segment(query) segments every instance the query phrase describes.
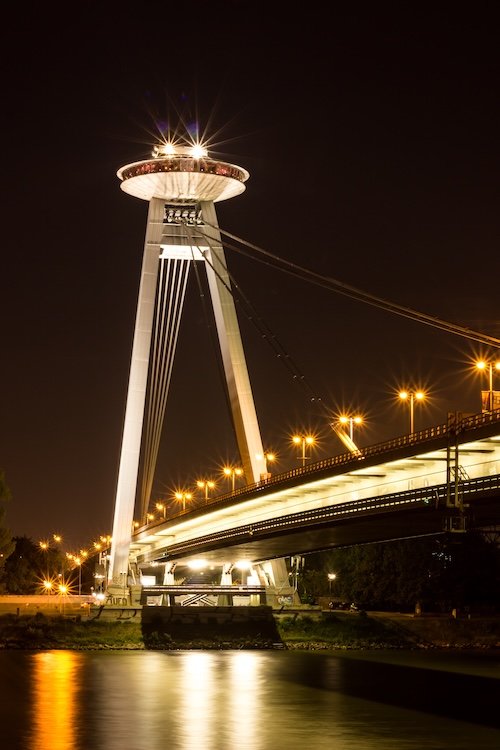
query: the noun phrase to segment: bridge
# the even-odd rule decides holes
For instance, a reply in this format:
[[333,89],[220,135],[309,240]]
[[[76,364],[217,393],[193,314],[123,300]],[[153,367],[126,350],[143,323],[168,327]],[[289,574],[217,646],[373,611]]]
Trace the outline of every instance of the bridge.
[[[341,454],[270,478],[209,500],[204,505],[179,511],[175,516],[141,526],[131,537],[130,557],[138,581],[143,581],[142,600],[157,603],[159,596],[166,603],[247,602],[249,596],[255,603],[267,601],[275,604],[285,601],[292,603],[295,593],[289,575],[293,565],[281,570],[283,578],[277,581],[268,565],[273,558],[297,559],[307,553],[338,547],[445,533],[460,533],[472,527],[486,529],[500,523],[500,410],[473,415],[361,449],[355,453]],[[189,582],[194,566],[197,571],[210,569],[226,585]],[[244,560],[245,584],[233,585],[231,573]],[[180,586],[174,582],[178,575],[189,583]]]
[[[167,142],[156,147],[152,158],[124,166],[118,172],[123,192],[149,202],[148,216],[117,487],[111,550],[101,573],[110,603],[118,603],[141,596],[172,604],[179,595],[179,579],[185,583],[184,603],[235,601],[233,571],[239,570],[239,595],[257,603],[263,595],[297,601],[297,593],[285,558],[293,558],[295,567],[303,554],[328,548],[430,534],[465,531],[470,524],[496,524],[500,462],[500,412],[490,384],[490,401],[481,414],[463,418],[456,414],[445,424],[360,450],[344,430],[334,428],[349,452],[274,476],[269,472],[248,374],[222,238],[235,238],[219,228],[214,203],[242,194],[249,173],[241,167],[212,159],[199,144],[181,146]],[[139,517],[146,519],[189,270],[201,264],[205,271],[218,337],[228,399],[246,486],[154,524],[147,524],[132,532],[141,463],[143,470]],[[369,296],[388,310],[489,345],[499,346],[499,340]],[[342,293],[352,293],[354,299],[363,299],[360,291],[343,285]],[[198,579],[180,570],[198,567]]]

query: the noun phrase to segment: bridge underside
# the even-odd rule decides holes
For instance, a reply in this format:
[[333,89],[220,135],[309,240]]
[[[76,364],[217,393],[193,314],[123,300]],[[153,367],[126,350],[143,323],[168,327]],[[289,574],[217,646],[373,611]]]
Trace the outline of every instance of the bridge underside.
[[[299,526],[298,519],[292,516],[281,518],[279,530],[274,524],[253,524],[233,531],[230,539],[217,540],[200,538],[189,545],[171,545],[167,549],[152,555],[140,555],[137,560],[143,569],[152,561],[181,561],[199,557],[216,566],[228,560],[249,560],[255,563],[268,560],[340,547],[402,539],[427,535],[438,535],[449,531],[490,526],[500,523],[500,507],[498,490],[486,491],[480,498],[476,493],[473,501],[462,516],[458,510],[439,505],[436,500],[421,499],[417,502],[408,501],[406,508],[402,502],[390,509],[376,508],[355,514],[351,512],[344,518],[319,520],[306,526]],[[380,497],[373,501],[380,506]],[[405,493],[412,497],[416,493]],[[461,523],[465,518],[465,526]]]

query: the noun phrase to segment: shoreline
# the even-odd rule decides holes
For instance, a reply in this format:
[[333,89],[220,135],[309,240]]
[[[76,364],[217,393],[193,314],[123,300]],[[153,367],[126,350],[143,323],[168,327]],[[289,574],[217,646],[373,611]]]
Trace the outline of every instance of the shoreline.
[[0,615],[0,650],[16,650],[65,649],[81,651],[90,650],[191,650],[208,649],[334,651],[433,651],[468,651],[500,653],[500,617],[461,618],[403,615],[399,613],[352,613],[336,611],[267,612],[265,617],[243,619],[229,616],[223,621],[207,622],[202,613],[193,611],[178,613],[160,613],[156,607],[147,617],[130,617],[122,620],[117,612],[114,618],[66,617],[42,614]]

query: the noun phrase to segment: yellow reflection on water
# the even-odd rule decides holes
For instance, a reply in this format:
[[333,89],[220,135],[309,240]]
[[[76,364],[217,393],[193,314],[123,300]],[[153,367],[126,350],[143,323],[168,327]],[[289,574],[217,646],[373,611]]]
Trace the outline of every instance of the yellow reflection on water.
[[264,678],[261,672],[261,660],[255,658],[255,654],[248,652],[230,652],[219,654],[192,651],[183,654],[177,698],[179,726],[179,736],[183,737],[182,750],[218,750],[222,747],[257,750],[264,747],[259,717],[262,710]]
[[259,718],[263,708],[264,693],[263,689],[262,660],[255,658],[252,652],[242,651],[234,654],[230,666],[230,703],[231,707],[230,720],[233,736],[240,738],[239,748],[260,748],[262,740]]
[[81,655],[70,651],[39,652],[33,656],[32,722],[32,732],[30,747],[34,750],[68,750],[75,746],[76,699],[79,688],[79,670],[82,662]]
[[200,737],[204,735],[207,750],[217,749],[218,722],[217,717],[222,709],[216,677],[216,664],[213,654],[200,651],[194,651],[183,654],[182,669],[180,673],[179,718],[183,731],[183,747],[191,749],[199,748]]

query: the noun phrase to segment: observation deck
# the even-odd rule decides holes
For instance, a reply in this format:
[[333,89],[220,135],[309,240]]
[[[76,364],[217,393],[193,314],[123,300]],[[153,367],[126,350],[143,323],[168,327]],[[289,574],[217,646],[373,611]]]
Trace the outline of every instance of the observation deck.
[[248,172],[241,167],[221,161],[212,159],[207,156],[195,157],[187,153],[178,153],[166,155],[125,165],[117,171],[117,175],[122,182],[120,186],[123,191],[135,197],[149,201],[154,198],[162,199],[172,204],[184,204],[203,201],[217,202],[231,198],[242,193],[245,189],[245,183],[249,176]]

